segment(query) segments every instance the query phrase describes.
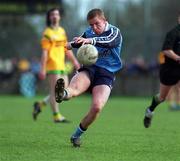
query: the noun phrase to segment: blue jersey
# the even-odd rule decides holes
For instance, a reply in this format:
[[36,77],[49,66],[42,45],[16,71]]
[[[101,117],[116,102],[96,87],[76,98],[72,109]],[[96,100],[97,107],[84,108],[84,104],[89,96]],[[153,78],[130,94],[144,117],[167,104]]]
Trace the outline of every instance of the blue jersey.
[[[87,38],[92,38],[92,45],[93,45],[97,48],[99,56],[97,61],[95,65],[99,67],[105,68],[107,70],[111,72],[115,72],[121,69],[122,67],[122,62],[120,56],[122,44],[122,37],[119,29],[116,27],[107,23],[105,31],[101,34],[99,35],[95,34],[92,28],[90,27],[88,27],[82,36],[82,37]],[[72,44],[72,47],[77,47],[77,45],[76,44]]]

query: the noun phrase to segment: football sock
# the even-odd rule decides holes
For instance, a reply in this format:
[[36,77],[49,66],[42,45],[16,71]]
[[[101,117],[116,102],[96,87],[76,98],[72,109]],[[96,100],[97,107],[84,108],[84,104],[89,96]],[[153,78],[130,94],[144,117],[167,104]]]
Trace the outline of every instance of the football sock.
[[58,112],[54,112],[53,115],[54,120],[59,120],[64,117]]
[[77,127],[77,128],[75,132],[72,136],[73,138],[77,138],[81,137],[81,135],[88,129],[83,128],[81,124]]
[[158,105],[162,102],[164,102],[159,100],[159,95],[160,94],[156,95],[152,98],[152,102],[149,108],[149,109],[152,113]]
[[65,88],[64,91],[63,100],[69,100],[69,97],[68,99],[69,94],[67,90]]
[[45,97],[42,102],[42,106],[46,106],[49,102],[50,98],[50,95],[49,95]]
[[41,110],[47,105],[42,101],[37,103],[39,103],[40,110]]
[[177,104],[173,101],[172,100],[169,104],[169,107],[174,108],[172,107],[176,107]]
[[40,101],[40,106],[41,108],[47,105],[46,104],[43,100],[41,103]]

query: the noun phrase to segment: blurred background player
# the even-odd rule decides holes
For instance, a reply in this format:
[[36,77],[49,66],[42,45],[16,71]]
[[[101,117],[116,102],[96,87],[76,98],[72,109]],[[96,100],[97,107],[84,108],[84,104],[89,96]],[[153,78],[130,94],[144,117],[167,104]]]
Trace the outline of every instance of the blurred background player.
[[168,95],[167,100],[169,105],[169,109],[172,110],[180,110],[180,80],[177,84],[172,87]]
[[99,55],[97,62],[93,65],[89,66],[84,66],[80,68],[78,73],[72,78],[68,87],[64,89],[64,79],[59,79],[56,84],[56,90],[55,88],[56,97],[56,101],[59,102],[79,95],[86,91],[90,88],[92,93],[92,101],[90,109],[86,116],[82,119],[79,125],[71,137],[71,142],[74,147],[79,147],[81,143],[80,141],[80,137],[95,120],[98,116],[108,100],[115,78],[115,72],[119,71],[122,67],[121,59],[120,54],[122,43],[122,37],[120,31],[117,27],[111,25],[107,22],[103,11],[99,9],[93,9],[87,13],[87,20],[90,26],[86,30],[81,37],[75,37],[74,42],[68,43],[68,48],[79,47],[84,44],[92,44],[97,48]]
[[[179,81],[176,85],[172,86],[170,90],[166,99],[167,99],[168,105],[170,110],[180,110],[180,83]],[[161,64],[165,63],[165,59],[164,54],[165,53],[161,52],[159,54],[159,64]]]
[[180,78],[180,12],[178,15],[178,25],[170,31],[167,33],[163,46],[162,50],[164,55],[165,61],[164,63],[160,65],[160,87],[159,94],[158,94],[153,97],[151,105],[147,108],[145,113],[144,120],[144,125],[147,129],[151,124],[151,122],[155,108],[162,102],[166,99],[169,92],[172,86],[176,85],[179,82]]
[[66,73],[65,72],[65,56],[66,56],[71,60],[77,70],[80,66],[78,62],[74,56],[71,50],[67,50],[66,51],[65,46],[67,42],[66,32],[63,28],[59,26],[60,18],[60,11],[56,8],[52,8],[54,9],[50,9],[47,13],[46,19],[47,27],[44,32],[43,35],[41,43],[42,48],[41,65],[41,69],[39,75],[41,79],[45,79],[47,74],[49,81],[49,95],[42,100],[43,101],[35,102],[34,104],[33,117],[36,121],[38,114],[42,111],[42,107],[50,103],[52,109],[54,122],[67,122],[67,121],[64,116],[60,113],[58,105],[55,100],[54,91],[56,81],[60,78],[63,78],[65,81],[65,86],[67,86],[68,82],[68,77]]

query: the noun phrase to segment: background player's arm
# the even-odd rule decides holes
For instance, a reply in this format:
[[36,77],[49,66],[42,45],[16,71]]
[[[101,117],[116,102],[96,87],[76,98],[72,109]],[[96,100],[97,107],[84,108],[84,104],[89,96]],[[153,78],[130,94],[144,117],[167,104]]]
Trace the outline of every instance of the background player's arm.
[[41,42],[42,53],[41,58],[41,67],[39,75],[40,79],[45,79],[46,77],[46,66],[48,58],[48,53],[50,49],[51,45],[51,41],[49,33],[48,33],[46,29],[45,32],[44,31],[43,36]]
[[80,64],[79,63],[75,57],[72,51],[73,50],[66,50],[66,55],[69,60],[73,63],[77,71],[80,67]]
[[41,79],[45,79],[46,75],[46,66],[48,55],[48,50],[44,49],[42,50],[41,61],[41,67],[39,75]]
[[65,44],[66,44],[65,48],[65,52],[67,57],[73,64],[76,70],[78,70],[80,67],[80,65],[73,53],[72,49],[71,51],[72,47],[71,42],[67,42],[67,36],[66,39]]
[[164,50],[163,53],[168,57],[174,60],[175,61],[179,62],[180,64],[180,56],[175,53],[174,51],[169,49],[170,50]]

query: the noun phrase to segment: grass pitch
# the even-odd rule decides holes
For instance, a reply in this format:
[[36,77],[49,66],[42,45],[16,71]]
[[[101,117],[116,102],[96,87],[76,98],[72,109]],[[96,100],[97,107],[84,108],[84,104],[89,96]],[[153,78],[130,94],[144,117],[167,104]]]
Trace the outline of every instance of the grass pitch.
[[79,97],[61,104],[61,112],[73,123],[65,124],[53,124],[51,111],[49,107],[46,107],[40,115],[36,123],[32,119],[32,105],[35,100],[38,100],[43,97],[38,97],[31,99],[27,99],[20,96],[0,96],[0,161],[180,161],[180,127],[180,111],[174,112],[168,110],[167,104],[163,103],[156,111],[151,128],[145,129],[142,122],[144,114],[145,108],[150,102],[150,98],[133,98],[111,97],[108,103],[95,123],[89,128],[87,132],[82,138],[83,143],[81,148],[73,148],[70,144],[69,139],[72,133],[79,123],[81,119],[88,110],[88,106],[90,103],[90,97]]

